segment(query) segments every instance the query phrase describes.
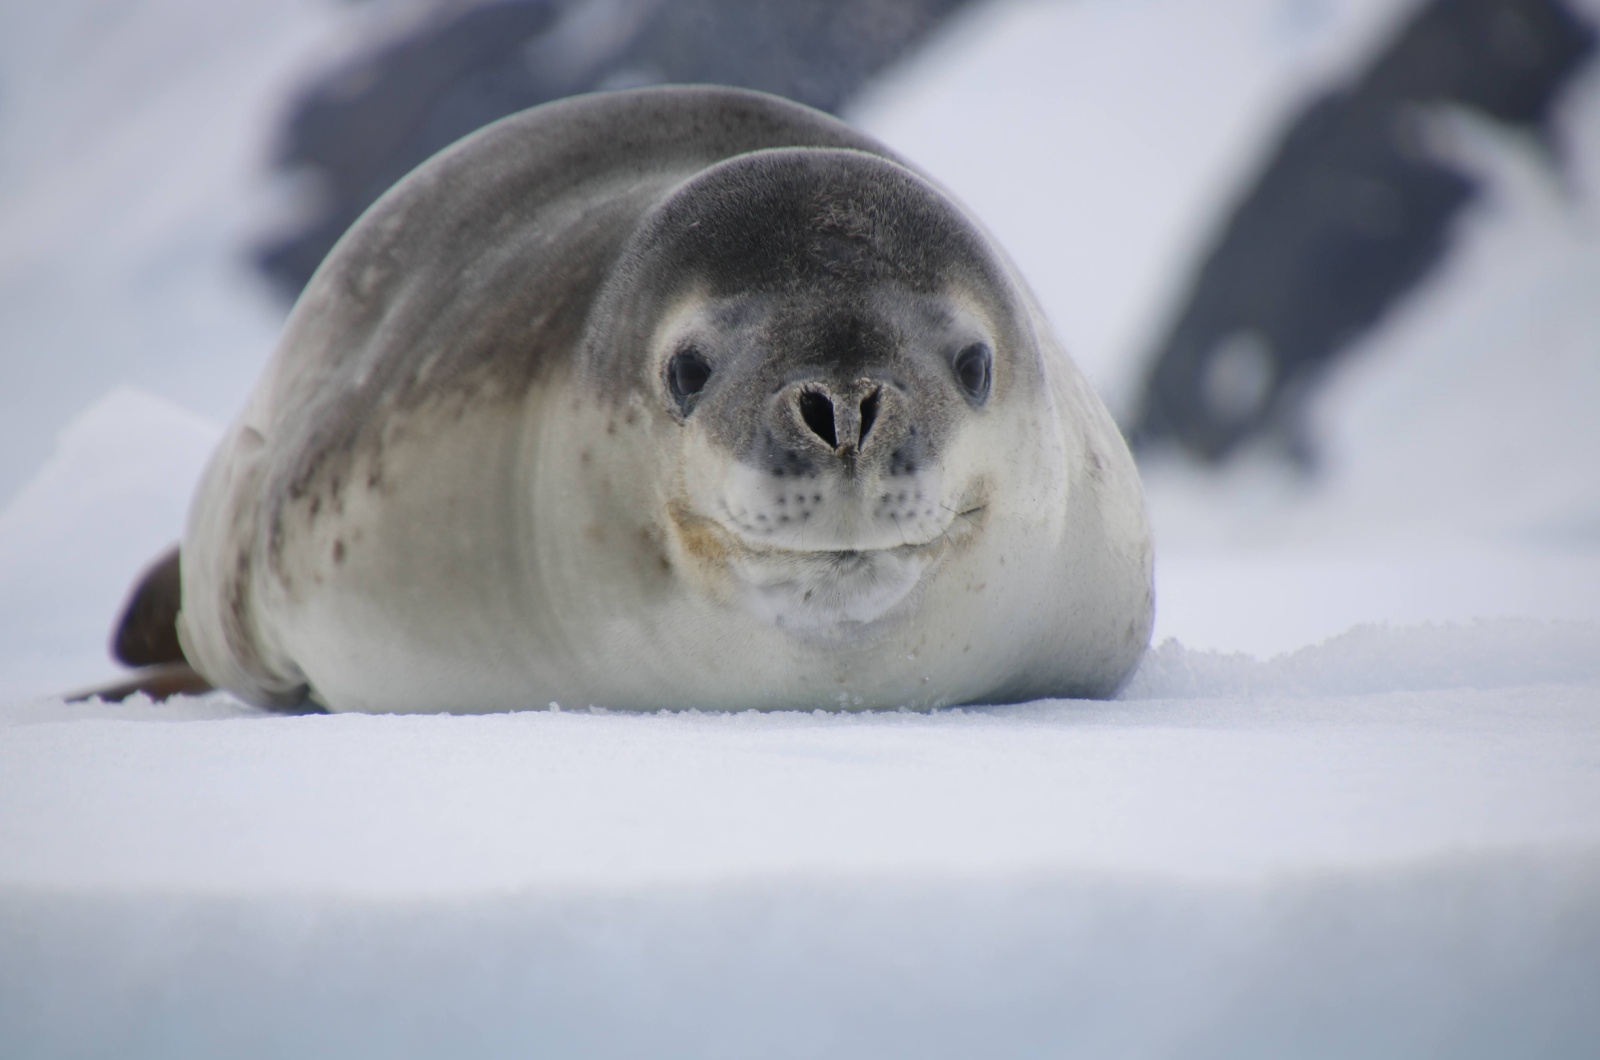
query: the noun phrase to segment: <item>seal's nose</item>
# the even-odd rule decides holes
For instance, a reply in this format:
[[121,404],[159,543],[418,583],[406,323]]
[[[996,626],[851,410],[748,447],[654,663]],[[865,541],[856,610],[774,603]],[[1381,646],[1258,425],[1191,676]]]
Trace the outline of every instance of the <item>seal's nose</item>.
[[877,420],[883,396],[883,386],[868,379],[845,388],[836,388],[821,382],[808,382],[795,387],[794,404],[801,422],[809,433],[838,456],[865,450],[873,427]]

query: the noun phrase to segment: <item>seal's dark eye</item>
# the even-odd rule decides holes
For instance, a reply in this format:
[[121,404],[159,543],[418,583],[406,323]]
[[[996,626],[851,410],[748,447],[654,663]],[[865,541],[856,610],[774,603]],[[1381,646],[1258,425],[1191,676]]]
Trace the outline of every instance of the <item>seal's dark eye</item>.
[[687,416],[691,413],[698,397],[711,376],[712,368],[695,348],[690,347],[675,354],[668,363],[666,373],[669,390],[682,415]]
[[973,401],[980,404],[985,401],[990,391],[992,353],[985,343],[974,343],[963,349],[955,358],[953,366],[956,377],[961,387]]

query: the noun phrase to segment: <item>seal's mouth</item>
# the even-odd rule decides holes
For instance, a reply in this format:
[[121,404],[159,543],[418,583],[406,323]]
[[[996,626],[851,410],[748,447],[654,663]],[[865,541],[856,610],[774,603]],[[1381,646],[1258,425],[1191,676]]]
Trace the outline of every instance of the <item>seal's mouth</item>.
[[949,521],[927,540],[906,542],[878,547],[857,546],[820,542],[814,548],[754,540],[724,520],[699,513],[682,500],[668,504],[668,513],[687,549],[702,558],[723,561],[739,557],[751,559],[767,558],[777,560],[806,558],[849,564],[868,557],[891,555],[907,556],[923,552],[938,552],[962,544],[981,529],[988,509],[984,503],[970,503],[955,509]]
[[767,542],[752,542],[722,522],[697,513],[684,504],[674,503],[668,508],[679,539],[690,555],[732,575],[737,595],[751,612],[773,625],[791,632],[817,634],[839,633],[883,618],[910,595],[928,574],[950,551],[964,547],[982,528],[985,504],[962,505],[938,535],[929,540],[876,548],[834,547],[799,548]]
[[878,555],[908,555],[927,550],[940,551],[971,535],[975,531],[986,508],[982,505],[976,505],[957,512],[938,534],[925,541],[916,541],[878,547],[795,547],[764,542],[754,542],[724,523],[717,521],[723,531],[738,540],[741,548],[752,556],[787,557],[810,557],[834,560],[841,563],[850,563]]

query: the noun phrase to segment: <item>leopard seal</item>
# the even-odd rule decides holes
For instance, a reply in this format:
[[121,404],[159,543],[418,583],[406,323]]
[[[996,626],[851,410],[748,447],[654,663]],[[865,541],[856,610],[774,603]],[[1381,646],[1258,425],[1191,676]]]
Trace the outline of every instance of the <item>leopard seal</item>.
[[339,242],[297,303],[266,370],[202,476],[181,545],[179,638],[186,661],[209,682],[258,704],[378,712],[484,712],[562,704],[628,709],[864,709],[1112,695],[1146,650],[1152,621],[1151,550],[1139,481],[1127,448],[1105,408],[1058,345],[1025,285],[985,231],[928,178],[858,130],[805,107],[746,90],[676,86],[578,97],[513,115],[444,150],[389,191]]

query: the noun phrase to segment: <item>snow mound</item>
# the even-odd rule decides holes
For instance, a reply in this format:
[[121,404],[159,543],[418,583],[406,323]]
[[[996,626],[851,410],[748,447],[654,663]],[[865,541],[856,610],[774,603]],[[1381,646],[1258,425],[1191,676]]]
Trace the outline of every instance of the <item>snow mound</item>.
[[1495,689],[1544,684],[1600,685],[1600,624],[1502,619],[1482,620],[1466,625],[1444,624],[1395,629],[1379,624],[1361,625],[1322,643],[1262,660],[1246,654],[1192,650],[1171,639],[1152,649],[1122,694],[1123,699],[1144,699],[1268,695],[1358,695],[1389,692],[1458,689]]
[[114,620],[136,576],[150,561],[180,538],[191,490],[221,432],[220,426],[167,400],[124,386],[105,395],[72,420],[62,432],[53,457],[0,514],[0,693],[0,699],[60,692],[111,678],[118,672],[106,647]]

